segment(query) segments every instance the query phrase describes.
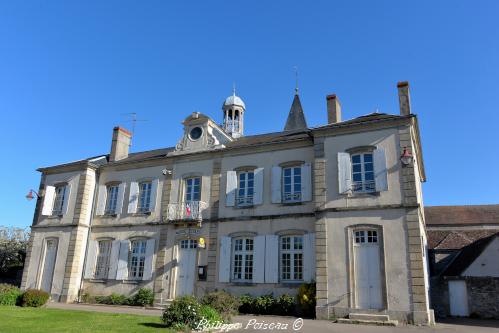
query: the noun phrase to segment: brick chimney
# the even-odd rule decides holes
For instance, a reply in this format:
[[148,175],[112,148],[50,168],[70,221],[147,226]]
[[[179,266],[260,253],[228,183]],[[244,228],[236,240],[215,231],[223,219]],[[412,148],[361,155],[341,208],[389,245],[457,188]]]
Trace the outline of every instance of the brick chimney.
[[399,101],[400,115],[404,116],[407,115],[411,114],[410,96],[409,91],[409,84],[406,80],[402,82],[398,82],[397,86],[398,90]]
[[341,122],[341,105],[339,100],[335,94],[331,94],[326,96],[327,103],[328,123],[328,124],[332,124],[336,123]]
[[112,144],[111,147],[111,151],[109,159],[110,162],[117,161],[128,157],[130,142],[131,144],[131,138],[132,136],[130,132],[122,127],[117,126],[113,128]]

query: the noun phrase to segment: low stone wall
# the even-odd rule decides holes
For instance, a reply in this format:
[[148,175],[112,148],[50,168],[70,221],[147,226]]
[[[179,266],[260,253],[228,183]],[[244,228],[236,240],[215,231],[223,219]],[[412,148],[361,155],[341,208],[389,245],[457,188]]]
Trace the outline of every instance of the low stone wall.
[[437,277],[431,279],[430,284],[431,308],[433,308],[436,316],[440,318],[450,316],[450,310],[448,286],[448,281],[457,279],[466,281],[468,298],[468,302],[470,317],[483,318],[492,318],[499,319],[499,278],[489,277]]

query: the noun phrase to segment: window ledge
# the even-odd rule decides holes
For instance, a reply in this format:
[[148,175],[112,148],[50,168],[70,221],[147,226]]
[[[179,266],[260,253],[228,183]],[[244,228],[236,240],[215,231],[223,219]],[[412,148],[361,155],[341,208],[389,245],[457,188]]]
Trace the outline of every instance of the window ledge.
[[235,205],[234,208],[237,209],[249,209],[254,208],[254,204],[250,204],[252,205],[239,205],[241,206]]
[[380,196],[380,192],[351,192],[346,194],[346,196],[350,198],[362,198],[375,197]]
[[123,280],[122,282],[125,284],[138,284],[142,282],[144,280]]
[[258,284],[251,282],[243,282],[231,281],[231,285],[234,286],[255,286]]
[[92,279],[87,279],[89,282],[94,283],[107,283],[108,280],[106,279],[96,279],[90,278]]
[[280,204],[287,206],[294,206],[303,205],[303,202],[301,201],[294,201],[290,202],[283,202]]
[[61,219],[63,216],[63,214],[59,214],[61,215],[48,215],[47,218],[50,219]]
[[133,216],[136,217],[145,216],[149,216],[153,213],[150,211],[146,212],[142,212],[134,213]]
[[306,283],[302,280],[299,280],[295,281],[284,281],[279,284],[283,287],[297,287],[295,286],[300,285],[304,283]]

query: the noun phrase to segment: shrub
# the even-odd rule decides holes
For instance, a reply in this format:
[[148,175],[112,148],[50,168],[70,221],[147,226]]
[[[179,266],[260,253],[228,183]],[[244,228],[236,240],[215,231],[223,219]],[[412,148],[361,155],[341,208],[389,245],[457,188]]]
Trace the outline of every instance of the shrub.
[[114,305],[128,305],[130,304],[130,300],[127,296],[119,294],[113,293],[109,296],[109,304]]
[[22,295],[22,299],[21,304],[24,307],[39,307],[44,305],[48,300],[50,296],[47,292],[41,290],[33,289],[29,289]]
[[201,306],[195,298],[191,296],[182,296],[182,297],[175,299],[172,303],[163,313],[162,319],[166,326],[175,330],[195,329],[200,321],[202,320],[201,313]]
[[284,294],[276,298],[274,314],[279,315],[291,315],[295,314],[296,304],[296,298],[290,295]]
[[272,294],[268,294],[270,295],[265,295],[256,297],[254,303],[255,308],[256,312],[255,314],[271,314],[273,311],[275,304],[275,299],[274,299]]
[[219,323],[223,323],[224,319],[220,313],[214,308],[208,305],[201,305],[200,310],[200,314],[201,318],[207,321],[211,325],[215,325]]
[[255,314],[255,299],[250,295],[246,294],[241,296],[240,295],[239,301],[240,305],[239,306],[239,311],[240,313],[249,314]]
[[315,281],[311,283],[306,283],[302,284],[299,288],[298,295],[298,304],[301,316],[310,317],[315,318],[316,294],[316,288]]
[[216,310],[222,317],[226,321],[230,321],[232,315],[238,315],[238,309],[241,303],[238,298],[224,291],[217,291],[205,295],[201,300],[201,304],[208,305]]
[[0,305],[14,305],[19,304],[21,300],[22,294],[21,290],[17,287],[13,285],[7,284],[0,284]]
[[145,288],[141,288],[133,297],[133,305],[144,306],[148,305],[152,305],[154,301],[154,294],[152,290],[150,289]]

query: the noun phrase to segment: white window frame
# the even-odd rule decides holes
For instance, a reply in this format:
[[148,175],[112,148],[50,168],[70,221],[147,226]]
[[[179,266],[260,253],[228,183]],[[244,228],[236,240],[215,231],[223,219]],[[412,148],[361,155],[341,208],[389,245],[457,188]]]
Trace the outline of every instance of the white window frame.
[[119,184],[115,184],[111,185],[108,185],[106,188],[107,193],[106,197],[105,214],[106,215],[111,215],[116,214],[116,211],[118,199]]
[[[188,177],[190,178],[185,178],[184,183],[185,183],[184,188],[184,202],[189,203],[187,202],[191,202],[200,201],[201,197],[201,177]],[[198,184],[196,184],[196,181],[198,181]]]
[[65,184],[63,185],[59,185],[55,186],[54,195],[55,195],[53,204],[52,215],[54,216],[58,216],[63,215],[64,204],[65,200],[68,200],[67,195],[67,185]]
[[147,182],[143,182],[139,183],[139,190],[138,203],[137,212],[142,213],[146,213],[150,212],[151,203],[152,189],[152,182],[150,181],[145,181]]
[[[282,202],[287,203],[301,202],[302,192],[301,194],[302,180],[303,182],[302,175],[302,170],[301,165],[295,165],[282,168]],[[290,191],[286,191],[286,182],[289,178],[290,183]],[[295,177],[299,173],[299,182],[296,182]],[[290,170],[290,174],[289,177],[286,174],[286,170]],[[298,189],[295,188],[298,187]]]
[[253,280],[254,272],[254,239],[251,237],[238,237],[232,239],[232,246],[231,273],[232,281],[237,282],[250,282]]
[[[236,195],[236,205],[239,207],[249,206],[253,205],[253,200],[255,192],[255,177],[254,170],[247,170],[238,172],[237,177],[238,185]],[[250,183],[252,184],[250,187]]]
[[182,249],[196,249],[198,245],[198,241],[195,239],[184,239],[179,241],[179,247]]
[[109,271],[110,265],[110,259],[112,247],[112,240],[107,239],[105,240],[101,240],[97,241],[97,250],[96,263],[94,277],[96,279],[107,279]]
[[[353,193],[371,193],[376,192],[375,176],[374,163],[374,155],[372,151],[367,151],[363,152],[357,152],[350,155],[351,159],[352,179],[352,183],[351,187]],[[372,175],[372,180],[366,180],[367,173]],[[356,175],[360,175],[361,180],[354,180]],[[370,155],[370,161],[366,162],[366,155]],[[358,156],[360,162],[354,162],[354,158]],[[367,165],[371,165],[371,170],[366,170]],[[360,171],[355,171],[357,166],[360,167]]]
[[128,262],[128,279],[133,280],[142,280],[144,275],[145,263],[146,259],[147,239],[138,239],[130,241],[130,246]]
[[[279,244],[279,255],[280,279],[284,282],[298,282],[304,280],[304,235],[286,235],[280,237]],[[283,245],[289,244],[289,248]]]
[[378,244],[379,242],[379,238],[378,231],[376,230],[367,229],[363,230],[355,230],[353,233],[353,242],[355,246],[360,246],[372,244]]

